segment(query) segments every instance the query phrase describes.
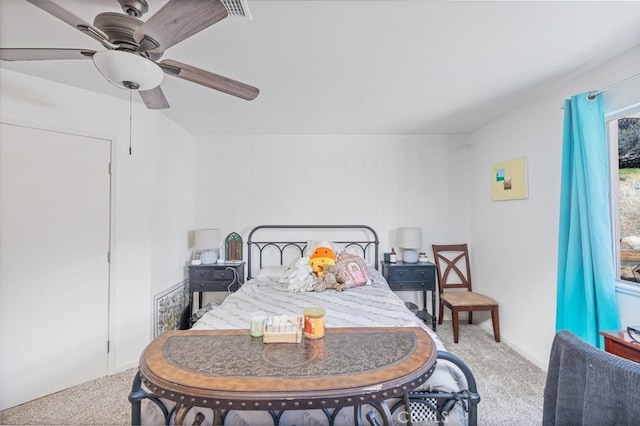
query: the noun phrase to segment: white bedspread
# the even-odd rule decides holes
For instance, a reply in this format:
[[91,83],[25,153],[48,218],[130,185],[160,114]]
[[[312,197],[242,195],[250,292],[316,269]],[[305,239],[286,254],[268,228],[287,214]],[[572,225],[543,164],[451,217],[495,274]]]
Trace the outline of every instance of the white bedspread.
[[369,273],[372,278],[372,284],[348,289],[341,292],[331,289],[320,292],[288,292],[286,283],[280,283],[277,276],[258,277],[244,284],[239,291],[229,295],[222,304],[209,311],[194,325],[192,329],[228,329],[249,328],[249,319],[252,312],[263,311],[267,316],[284,314],[293,315],[301,315],[305,307],[318,306],[325,308],[325,321],[326,327],[416,326],[427,329],[441,351],[444,347],[436,334],[405,307],[404,303],[390,288],[379,272],[370,267]]

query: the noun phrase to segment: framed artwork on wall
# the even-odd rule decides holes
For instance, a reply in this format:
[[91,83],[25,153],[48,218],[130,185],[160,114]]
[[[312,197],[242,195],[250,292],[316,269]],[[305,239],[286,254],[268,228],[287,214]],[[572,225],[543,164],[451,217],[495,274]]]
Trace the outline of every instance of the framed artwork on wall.
[[238,261],[242,260],[242,256],[243,252],[242,244],[243,242],[241,237],[237,232],[232,232],[226,237],[225,242],[225,252],[227,261]]
[[524,156],[492,165],[491,176],[491,188],[492,200],[497,201],[528,199],[527,176],[527,158]]

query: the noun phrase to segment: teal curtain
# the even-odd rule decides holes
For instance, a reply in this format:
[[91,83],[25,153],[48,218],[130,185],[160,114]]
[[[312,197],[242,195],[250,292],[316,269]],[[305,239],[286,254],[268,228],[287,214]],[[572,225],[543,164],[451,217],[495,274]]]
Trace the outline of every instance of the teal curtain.
[[595,346],[602,347],[602,340],[599,335],[599,331],[619,329],[619,318],[615,288],[614,263],[612,249],[612,233],[610,215],[610,180],[607,139],[602,94],[590,96],[586,93],[574,96],[569,101],[565,99],[559,234],[557,307],[556,330],[568,329]]

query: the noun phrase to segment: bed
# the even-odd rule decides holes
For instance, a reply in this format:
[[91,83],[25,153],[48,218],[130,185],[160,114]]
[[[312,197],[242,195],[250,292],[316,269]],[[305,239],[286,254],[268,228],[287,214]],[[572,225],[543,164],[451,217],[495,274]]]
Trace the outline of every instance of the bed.
[[[231,294],[220,304],[207,311],[193,326],[194,330],[248,329],[252,312],[262,311],[268,315],[300,315],[307,306],[319,306],[325,309],[325,323],[327,328],[348,327],[420,327],[428,332],[437,347],[438,360],[434,371],[426,383],[401,398],[389,402],[396,424],[406,424],[410,418],[414,424],[439,423],[474,425],[479,397],[472,373],[462,361],[446,351],[438,336],[406,307],[404,302],[392,291],[378,270],[379,258],[379,240],[375,230],[365,225],[262,225],[252,229],[247,236],[247,282],[236,292]],[[329,289],[314,292],[309,286],[301,289],[299,266],[307,263],[313,248],[328,242],[340,258],[357,260],[364,271],[355,282],[347,281],[348,287],[340,291]],[[284,425],[343,425],[354,424],[353,411],[344,407],[333,410],[293,410],[283,413],[268,413],[246,410],[227,410],[221,415],[225,425],[261,425],[267,422]],[[141,419],[143,424],[172,423],[173,404],[144,389],[137,376],[130,397],[132,404],[132,422],[136,423]],[[210,409],[194,407],[187,415],[185,424],[210,424],[213,417]],[[380,418],[375,409],[364,407],[370,424],[379,424]],[[136,411],[140,409],[142,400],[142,419],[136,418]]]

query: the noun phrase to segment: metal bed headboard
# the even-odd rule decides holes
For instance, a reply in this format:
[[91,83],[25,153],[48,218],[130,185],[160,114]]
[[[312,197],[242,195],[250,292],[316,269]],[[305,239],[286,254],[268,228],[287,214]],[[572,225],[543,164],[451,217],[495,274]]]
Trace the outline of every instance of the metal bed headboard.
[[[304,230],[315,231],[328,231],[337,237],[341,236],[338,232],[351,231],[363,235],[363,238],[345,239],[321,238],[346,250],[355,251],[365,259],[371,259],[374,266],[378,270],[379,256],[379,240],[376,231],[368,225],[261,225],[253,228],[250,232],[247,239],[247,279],[251,279],[253,271],[252,266],[256,267],[256,255],[258,269],[262,269],[266,250],[276,251],[276,257],[279,257],[279,264],[284,266],[285,252],[292,251],[299,257],[304,256],[307,245],[307,239],[303,240],[299,237],[288,239],[282,236],[288,231]],[[272,240],[264,238],[261,234],[265,234],[272,230],[283,230]],[[369,251],[373,251],[372,256]]]

